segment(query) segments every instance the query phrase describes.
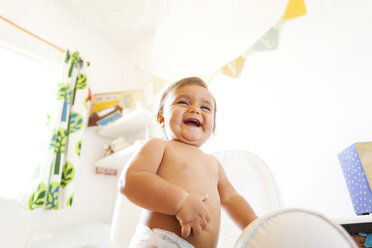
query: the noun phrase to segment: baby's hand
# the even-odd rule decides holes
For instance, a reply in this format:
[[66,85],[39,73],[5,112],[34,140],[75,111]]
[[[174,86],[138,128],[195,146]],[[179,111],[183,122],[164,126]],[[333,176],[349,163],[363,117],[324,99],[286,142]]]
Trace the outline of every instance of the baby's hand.
[[181,225],[181,233],[182,237],[186,238],[191,234],[191,229],[196,236],[200,234],[207,226],[210,220],[209,212],[205,205],[204,201],[209,197],[207,195],[191,194],[187,194],[183,203],[179,211],[177,212],[176,217]]

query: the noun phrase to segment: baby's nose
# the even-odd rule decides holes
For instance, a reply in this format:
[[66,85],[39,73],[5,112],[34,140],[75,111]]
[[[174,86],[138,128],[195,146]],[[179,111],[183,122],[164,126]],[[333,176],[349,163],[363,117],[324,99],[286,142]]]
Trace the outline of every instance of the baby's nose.
[[190,106],[188,109],[188,112],[191,113],[200,114],[199,110],[195,107],[191,105]]

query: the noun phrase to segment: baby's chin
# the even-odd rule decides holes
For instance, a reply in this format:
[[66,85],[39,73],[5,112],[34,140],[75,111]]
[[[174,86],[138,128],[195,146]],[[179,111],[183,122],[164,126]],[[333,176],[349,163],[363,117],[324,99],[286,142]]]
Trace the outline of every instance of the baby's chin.
[[203,145],[203,143],[190,141],[184,141],[178,140],[181,142],[185,144],[197,147],[201,147],[199,146]]
[[211,134],[207,136],[205,135],[196,134],[191,132],[178,132],[176,135],[176,132],[173,132],[169,130],[171,132],[167,132],[165,133],[168,140],[173,140],[186,144],[198,147],[202,146],[206,140],[210,137]]
[[194,146],[198,147],[202,146],[207,139],[208,138],[198,139],[190,137],[181,137],[179,138],[174,139],[176,140],[183,143]]

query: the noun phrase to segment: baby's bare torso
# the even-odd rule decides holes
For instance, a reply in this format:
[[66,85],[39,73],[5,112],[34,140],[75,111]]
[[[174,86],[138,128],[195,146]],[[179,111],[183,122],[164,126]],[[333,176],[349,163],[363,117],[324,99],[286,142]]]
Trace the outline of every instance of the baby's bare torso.
[[[174,141],[167,141],[162,161],[157,174],[161,177],[169,182],[181,187],[190,193],[205,194],[209,196],[205,203],[211,217],[208,226],[200,235],[196,236],[192,233],[185,240],[197,247],[213,248],[217,246],[220,224],[220,199],[217,186],[218,182],[218,166],[217,161],[213,156],[205,154],[197,147]],[[151,211],[145,211],[142,217],[142,223],[152,228],[158,228],[170,231],[181,236],[181,227],[176,217]]]

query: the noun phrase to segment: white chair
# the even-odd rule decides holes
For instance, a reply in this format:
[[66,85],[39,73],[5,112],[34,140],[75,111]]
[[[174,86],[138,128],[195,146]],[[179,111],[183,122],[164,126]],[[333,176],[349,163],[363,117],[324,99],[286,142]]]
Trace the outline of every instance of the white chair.
[[259,217],[241,232],[223,212],[222,218],[220,238],[218,247],[224,247],[226,248],[233,247],[233,243],[235,248],[273,248],[277,247],[294,248],[310,248],[314,247],[321,248],[337,247],[344,248],[356,248],[357,246],[350,236],[341,226],[334,223],[324,216],[316,212],[302,209],[283,209],[281,197],[274,179],[267,165],[259,158],[251,153],[243,151],[231,151],[216,153],[215,155],[221,162],[230,180],[239,193],[243,195],[252,206]]
[[[214,154],[221,162],[230,180],[239,193],[243,195],[252,206],[259,217],[241,232],[222,211],[220,239],[218,247],[222,248],[273,248],[277,247],[294,248],[310,248],[314,247],[321,248],[335,247],[346,248],[357,248],[357,246],[343,228],[321,215],[308,210],[296,209],[283,209],[278,189],[267,165],[258,157],[247,151],[225,151]],[[108,238],[109,228],[108,224],[94,224],[82,226],[63,232],[48,235],[48,237],[35,237],[28,247],[33,248],[56,247],[70,248],[105,247],[124,248],[128,246],[140,217],[141,209],[129,201],[118,192],[110,233],[111,245]]]
[[[236,151],[224,151],[215,153],[214,155],[221,163],[230,181],[238,192],[248,201],[258,216],[260,216],[282,209],[282,200],[278,188],[269,168],[265,162],[257,156],[250,152],[246,151]],[[222,212],[221,219],[220,237],[219,240],[218,247],[222,248],[233,247],[233,246],[241,233],[241,231],[226,214],[223,210]]]
[[[281,198],[278,192],[278,188],[270,171],[266,164],[257,156],[247,151],[222,151],[214,154],[219,160],[224,168],[227,175],[231,182],[240,194],[248,201],[259,216],[278,210],[282,208]],[[114,210],[111,229],[111,242],[115,248],[121,248],[128,247],[130,241],[133,235],[141,213],[141,209],[132,203],[119,193],[118,193]],[[221,227],[219,243],[219,247],[228,248],[233,246],[241,233],[241,231],[222,211],[221,222]]]
[[331,247],[346,248],[356,248],[358,247],[351,237],[341,226],[334,223],[324,216],[318,213],[312,211],[301,209],[283,209],[258,218],[247,227],[244,230],[235,244],[234,248],[273,248],[277,247],[294,248],[327,248]]

